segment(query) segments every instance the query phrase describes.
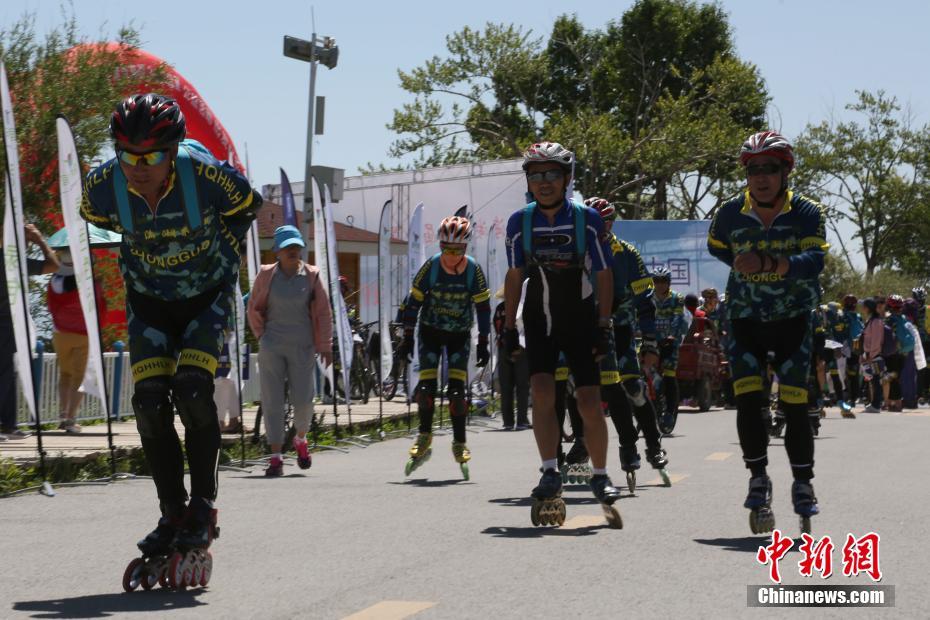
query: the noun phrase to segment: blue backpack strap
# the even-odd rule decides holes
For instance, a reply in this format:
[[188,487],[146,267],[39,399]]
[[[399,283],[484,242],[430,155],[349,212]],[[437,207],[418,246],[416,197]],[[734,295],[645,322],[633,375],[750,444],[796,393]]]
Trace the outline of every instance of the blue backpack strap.
[[429,278],[430,290],[434,287],[438,279],[439,273],[440,261],[441,253],[437,253],[429,260],[431,261]]
[[125,231],[132,234],[134,229],[132,213],[129,200],[127,180],[118,163],[113,166],[113,181],[114,194],[118,209],[118,215],[120,224]]
[[575,237],[576,243],[576,249],[578,256],[578,262],[583,265],[585,261],[586,247],[586,219],[584,207],[576,202],[572,202],[574,209]]
[[202,220],[197,193],[196,179],[194,173],[192,159],[185,145],[181,145],[178,150],[176,170],[180,183],[189,225],[193,231],[200,228],[202,224]]
[[524,263],[529,264],[533,263],[532,256],[532,219],[536,203],[532,202],[524,208],[522,222],[522,234],[523,238],[522,242],[524,253]]

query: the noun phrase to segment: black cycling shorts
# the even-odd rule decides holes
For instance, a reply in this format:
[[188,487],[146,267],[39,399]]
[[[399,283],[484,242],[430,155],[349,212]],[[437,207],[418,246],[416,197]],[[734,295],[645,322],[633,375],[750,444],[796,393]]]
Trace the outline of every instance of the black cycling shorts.
[[[600,386],[600,371],[593,352],[597,337],[597,317],[592,295],[589,301],[583,301],[576,305],[574,311],[555,316],[547,317],[531,306],[525,305],[523,316],[526,347],[530,376],[539,373],[554,375],[558,365],[559,351],[564,354],[576,387],[593,386]],[[552,321],[552,327],[547,334],[547,324]]]

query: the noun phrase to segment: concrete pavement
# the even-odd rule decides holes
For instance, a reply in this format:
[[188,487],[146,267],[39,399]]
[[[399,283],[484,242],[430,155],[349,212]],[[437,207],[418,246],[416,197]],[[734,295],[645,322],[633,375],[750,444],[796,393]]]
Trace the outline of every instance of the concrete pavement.
[[[768,568],[756,562],[756,550],[771,537],[751,535],[742,505],[748,477],[740,459],[733,411],[681,415],[675,437],[666,439],[674,485],[664,489],[650,469],[641,470],[635,496],[625,492],[619,504],[625,524],[624,530],[609,530],[586,486],[567,486],[568,521],[561,529],[532,527],[528,494],[538,479],[538,460],[532,433],[485,429],[468,434],[473,456],[470,482],[464,482],[450,454],[450,435],[436,436],[433,458],[406,480],[402,472],[410,439],[392,440],[343,453],[319,453],[307,473],[289,465],[284,478],[264,479],[261,469],[222,473],[219,504],[222,535],[213,548],[214,576],[207,590],[121,593],[120,579],[125,566],[134,555],[134,542],[154,525],[157,508],[151,481],[137,480],[96,487],[61,489],[54,499],[36,495],[0,500],[0,557],[5,564],[0,586],[0,617],[81,618],[111,617],[334,618],[614,618],[624,616],[711,618],[746,615],[746,585],[768,583]],[[930,602],[925,594],[926,486],[930,417],[924,408],[915,415],[861,414],[857,420],[842,420],[834,409],[824,423],[817,446],[815,487],[824,513],[814,519],[814,535],[833,537],[835,574],[827,580],[799,576],[797,544],[780,564],[785,584],[871,585],[868,576],[843,577],[841,549],[847,533],[879,532],[883,584],[897,587],[895,609],[770,609],[758,611],[766,617],[930,617]],[[798,532],[790,501],[790,476],[781,440],[774,440],[770,451],[777,526],[794,537]],[[616,483],[623,483],[612,436],[609,469]]]

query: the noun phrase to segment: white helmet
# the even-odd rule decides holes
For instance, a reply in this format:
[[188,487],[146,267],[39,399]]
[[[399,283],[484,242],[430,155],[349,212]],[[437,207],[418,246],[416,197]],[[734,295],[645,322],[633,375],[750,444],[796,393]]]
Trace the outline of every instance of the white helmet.
[[524,152],[523,157],[524,159],[522,167],[524,172],[530,164],[552,162],[559,164],[570,173],[575,160],[574,154],[559,143],[546,141],[534,144],[527,148]]
[[451,216],[442,220],[439,229],[438,235],[440,243],[467,244],[471,238],[472,234],[472,226],[467,218],[456,216]]

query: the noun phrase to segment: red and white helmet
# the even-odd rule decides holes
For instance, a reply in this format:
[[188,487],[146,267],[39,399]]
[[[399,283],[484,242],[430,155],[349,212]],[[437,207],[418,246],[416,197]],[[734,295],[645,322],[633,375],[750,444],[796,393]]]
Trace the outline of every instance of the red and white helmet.
[[524,151],[523,157],[524,159],[522,167],[524,171],[533,163],[544,163],[553,162],[559,164],[569,172],[571,172],[575,159],[573,152],[567,149],[558,143],[547,141],[533,144]]
[[772,131],[762,131],[754,134],[747,139],[742,146],[740,153],[740,161],[743,166],[747,166],[750,159],[760,155],[767,155],[779,158],[786,162],[789,172],[794,166],[795,160],[792,146],[788,140],[779,133]]
[[458,216],[451,216],[442,220],[439,229],[438,237],[440,243],[467,244],[471,238],[472,234],[472,227],[470,221],[466,218]]
[[597,197],[593,197],[585,200],[584,205],[593,209],[598,212],[604,221],[611,221],[616,218],[617,214],[616,208],[610,202],[605,199]]

